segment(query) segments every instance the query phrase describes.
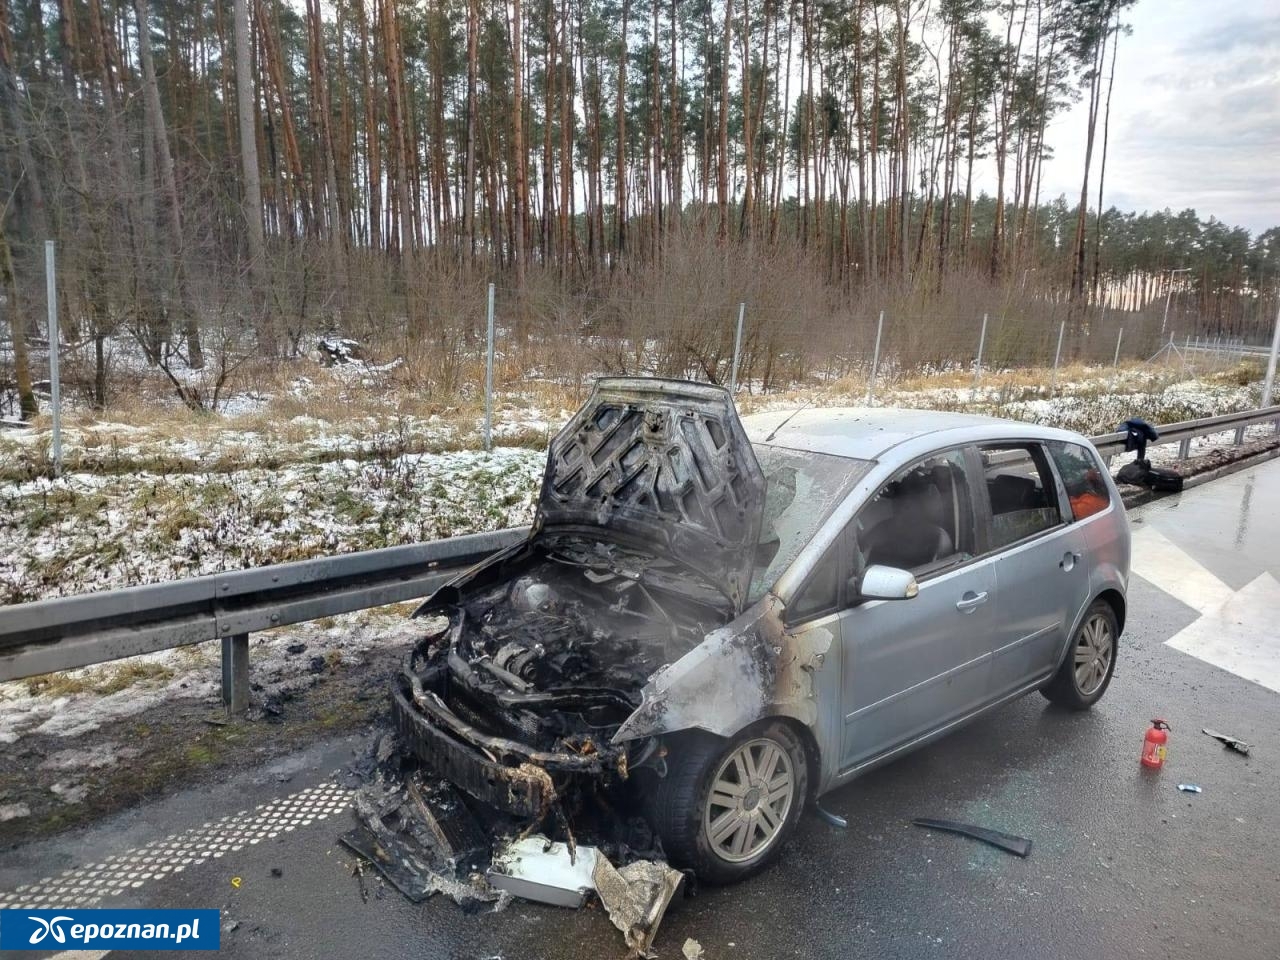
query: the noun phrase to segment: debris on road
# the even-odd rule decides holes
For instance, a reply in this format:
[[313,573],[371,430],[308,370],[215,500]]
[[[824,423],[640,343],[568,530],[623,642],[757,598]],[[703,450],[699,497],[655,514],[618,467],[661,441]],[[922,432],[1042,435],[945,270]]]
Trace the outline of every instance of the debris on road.
[[911,822],[916,826],[965,835],[1023,858],[1029,855],[1033,842],[1029,839],[978,826],[953,821],[927,818],[916,818]]
[[369,862],[358,856],[352,868],[352,876],[357,878],[360,895],[363,903],[368,903],[369,896],[366,882],[364,876],[365,865]]
[[681,873],[662,862],[639,860],[617,869],[605,857],[597,857],[593,877],[596,891],[612,922],[623,934],[624,940],[634,956],[647,957],[652,955],[650,949],[662,919],[683,878]]
[[815,804],[813,808],[815,813],[819,819],[833,827],[840,829],[847,829],[848,825],[847,818],[840,816],[829,811],[820,806]]
[[1215,731],[1204,727],[1201,732],[1221,742],[1226,748],[1239,754],[1248,756],[1250,748],[1249,744],[1233,736]]
[[512,843],[495,856],[485,876],[492,886],[528,900],[564,907],[580,908],[595,888],[593,877],[597,861],[597,851],[592,847],[579,846],[572,850],[568,844],[553,842],[543,835],[535,834]]
[[1202,788],[1198,785],[1186,783],[1181,783],[1177,785],[1177,789],[1183,792],[1199,794],[1203,792]]
[[682,951],[685,960],[704,960],[705,955],[700,942],[692,938],[687,938],[683,946]]
[[347,773],[360,782],[352,800],[359,824],[339,840],[361,858],[352,873],[360,879],[362,899],[367,899],[363,878],[364,863],[372,864],[388,882],[414,903],[443,892],[466,910],[503,909],[513,896],[563,907],[580,908],[591,894],[597,895],[634,956],[647,955],[664,913],[684,877],[664,862],[665,858],[648,825],[618,808],[575,809],[574,831],[551,809],[531,818],[516,816],[479,802],[425,766],[390,733],[376,737]]

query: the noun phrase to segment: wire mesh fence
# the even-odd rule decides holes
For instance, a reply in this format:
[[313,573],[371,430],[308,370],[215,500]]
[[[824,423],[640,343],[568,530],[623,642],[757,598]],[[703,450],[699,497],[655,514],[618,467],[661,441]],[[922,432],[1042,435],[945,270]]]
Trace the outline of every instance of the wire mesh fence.
[[[654,283],[652,292],[571,290],[540,275],[522,290],[466,271],[432,270],[416,284],[413,273],[384,272],[382,261],[348,261],[346,276],[334,279],[305,258],[275,262],[250,293],[246,277],[201,277],[188,285],[180,302],[172,298],[127,301],[120,292],[97,292],[73,258],[56,282],[61,304],[58,337],[66,402],[99,407],[144,389],[199,409],[225,410],[244,394],[275,378],[298,375],[306,363],[355,364],[384,377],[389,386],[438,400],[480,401],[538,384],[559,390],[568,404],[580,401],[592,379],[604,375],[666,376],[733,385],[739,395],[758,396],[816,387],[886,403],[897,385],[925,386],[934,377],[977,385],[1035,371],[1051,393],[1068,370],[1148,363],[1196,374],[1251,360],[1260,348],[1234,336],[1205,337],[1206,321],[1175,308],[1171,319],[1160,302],[1139,311],[1075,307],[1065,300],[1005,291],[1004,303],[960,292],[927,308],[901,292],[878,301],[874,290],[836,299],[801,279],[787,284],[785,274],[734,286],[718,273],[700,285],[696,272],[677,283]],[[23,304],[3,303],[4,312],[24,308],[31,381],[47,410],[52,392],[49,342],[38,292],[46,277],[27,276]],[[0,338],[0,419],[16,420],[20,413],[13,341]],[[492,307],[493,365],[488,362],[489,303]]]

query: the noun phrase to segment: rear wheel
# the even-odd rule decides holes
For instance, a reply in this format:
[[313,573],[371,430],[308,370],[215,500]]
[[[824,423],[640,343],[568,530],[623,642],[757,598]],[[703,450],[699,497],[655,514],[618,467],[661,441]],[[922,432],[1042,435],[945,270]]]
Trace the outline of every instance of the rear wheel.
[[704,883],[731,883],[755,873],[776,858],[799,820],[808,791],[808,767],[804,748],[798,736],[782,721],[768,721],[751,727],[728,741],[695,731],[672,740],[667,757],[668,775],[660,780],[646,800],[650,819],[672,861],[692,868]]
[[1111,605],[1104,600],[1098,600],[1090,607],[1077,630],[1067,656],[1053,677],[1041,692],[1050,701],[1069,709],[1082,710],[1088,709],[1102,697],[1110,682],[1114,672],[1119,633],[1117,621]]

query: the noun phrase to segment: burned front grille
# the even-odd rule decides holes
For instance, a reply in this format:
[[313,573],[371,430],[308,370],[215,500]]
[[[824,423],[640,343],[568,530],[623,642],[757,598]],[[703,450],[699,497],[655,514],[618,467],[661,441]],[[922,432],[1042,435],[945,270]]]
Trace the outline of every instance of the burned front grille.
[[404,691],[398,687],[393,692],[393,712],[397,729],[421,762],[478,800],[518,816],[540,816],[552,798],[547,792],[544,779],[523,774],[519,768],[492,761],[476,747],[459,740],[432,722],[410,702]]

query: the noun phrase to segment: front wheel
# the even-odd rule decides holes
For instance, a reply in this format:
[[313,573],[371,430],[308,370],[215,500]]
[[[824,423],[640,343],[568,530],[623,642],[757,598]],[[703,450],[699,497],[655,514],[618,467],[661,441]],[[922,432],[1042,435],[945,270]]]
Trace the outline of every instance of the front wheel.
[[1103,600],[1097,600],[1088,610],[1074,637],[1068,654],[1051,680],[1042,689],[1043,695],[1052,702],[1072,710],[1087,710],[1100,699],[1110,683],[1115,667],[1119,631],[1115,614],[1110,604]]
[[695,731],[671,740],[667,757],[668,771],[647,797],[648,815],[668,854],[675,862],[691,867],[702,881],[715,884],[733,883],[758,871],[776,858],[801,817],[808,790],[808,767],[804,748],[797,735],[782,721],[770,721],[754,725],[728,741]]

